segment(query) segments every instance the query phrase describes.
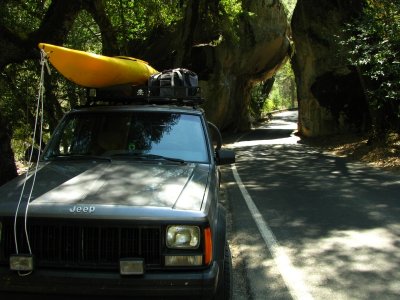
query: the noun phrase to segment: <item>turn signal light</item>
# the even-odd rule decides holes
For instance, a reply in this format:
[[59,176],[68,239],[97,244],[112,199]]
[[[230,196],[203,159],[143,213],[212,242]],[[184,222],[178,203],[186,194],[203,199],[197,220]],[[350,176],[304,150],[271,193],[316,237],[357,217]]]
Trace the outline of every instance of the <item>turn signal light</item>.
[[211,263],[212,259],[213,246],[212,245],[212,236],[210,227],[208,227],[204,229],[204,263],[205,265],[209,265]]

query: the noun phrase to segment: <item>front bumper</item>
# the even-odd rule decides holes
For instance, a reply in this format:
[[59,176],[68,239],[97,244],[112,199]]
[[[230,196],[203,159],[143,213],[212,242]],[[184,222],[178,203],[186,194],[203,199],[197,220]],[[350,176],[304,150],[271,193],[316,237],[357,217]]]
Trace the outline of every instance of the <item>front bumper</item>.
[[30,275],[23,277],[18,276],[16,272],[10,270],[4,266],[0,266],[0,292],[9,292],[51,294],[91,295],[127,296],[140,298],[149,297],[156,298],[177,297],[205,299],[211,298],[215,293],[218,280],[219,269],[218,265],[215,261],[209,268],[197,271],[169,271],[149,272],[140,276],[124,276],[114,273],[101,272],[95,271],[41,270],[36,270]]

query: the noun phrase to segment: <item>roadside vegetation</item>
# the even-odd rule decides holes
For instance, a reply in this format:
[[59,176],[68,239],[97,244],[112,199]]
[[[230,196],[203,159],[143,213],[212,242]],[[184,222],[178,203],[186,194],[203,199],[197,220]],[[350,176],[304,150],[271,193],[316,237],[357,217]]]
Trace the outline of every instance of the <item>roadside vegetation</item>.
[[344,157],[351,161],[359,162],[373,167],[394,172],[400,172],[400,133],[392,132],[387,134],[386,139],[372,143],[369,142],[368,136],[363,136],[352,134],[348,134],[333,136],[314,138],[303,139],[303,143],[319,148],[322,151],[335,156]]
[[348,36],[347,40],[340,41],[348,53],[348,63],[358,68],[369,108],[372,125],[372,140],[387,140],[390,135],[394,133],[400,133],[400,59],[399,55],[400,43],[400,0],[366,0],[364,4],[364,10],[360,17],[353,22],[347,25],[346,32]]
[[344,156],[373,166],[391,170],[400,171],[400,51],[400,0],[365,0],[363,12],[358,19],[347,25],[346,31],[348,39],[340,41],[348,53],[348,64],[357,67],[364,87],[370,113],[372,128],[365,135],[345,135],[314,140],[314,142],[333,154]]

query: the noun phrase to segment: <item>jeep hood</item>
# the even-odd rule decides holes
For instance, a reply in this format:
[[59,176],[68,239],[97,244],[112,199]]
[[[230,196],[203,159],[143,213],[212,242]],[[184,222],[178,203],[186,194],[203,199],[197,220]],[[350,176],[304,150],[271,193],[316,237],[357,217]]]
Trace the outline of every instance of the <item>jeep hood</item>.
[[[145,163],[128,162],[124,161],[114,162],[108,163],[82,162],[50,162],[41,164],[36,176],[36,180],[31,199],[31,207],[43,205],[66,205],[70,206],[79,205],[101,205],[167,208],[189,210],[201,210],[209,176],[209,166],[201,164],[178,164],[149,162]],[[19,199],[25,176],[23,175],[0,187],[0,208],[15,209]],[[28,199],[33,178],[31,174],[25,186],[25,191],[22,199],[23,203]]]

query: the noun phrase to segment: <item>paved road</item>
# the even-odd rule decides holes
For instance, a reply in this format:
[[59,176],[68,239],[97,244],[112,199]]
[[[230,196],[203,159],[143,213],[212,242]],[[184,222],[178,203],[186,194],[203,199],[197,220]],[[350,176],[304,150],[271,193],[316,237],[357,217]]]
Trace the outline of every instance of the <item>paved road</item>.
[[348,162],[345,158],[334,157],[301,143],[292,133],[296,126],[297,112],[285,112],[276,115],[271,123],[260,127],[243,136],[236,143],[229,145],[236,149],[237,161],[234,167],[222,169],[226,196],[231,219],[230,232],[234,269],[234,299],[400,299],[400,174],[389,173]]

